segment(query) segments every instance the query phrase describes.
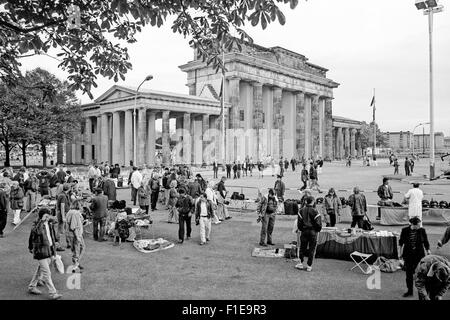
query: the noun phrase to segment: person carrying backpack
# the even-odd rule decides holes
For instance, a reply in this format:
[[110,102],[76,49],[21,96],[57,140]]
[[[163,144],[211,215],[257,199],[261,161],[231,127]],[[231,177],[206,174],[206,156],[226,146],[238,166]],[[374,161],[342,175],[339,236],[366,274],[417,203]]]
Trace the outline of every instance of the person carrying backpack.
[[192,197],[186,193],[185,189],[180,189],[179,192],[180,197],[179,197],[175,206],[179,213],[179,228],[178,233],[179,239],[178,243],[184,243],[184,238],[185,230],[184,226],[186,223],[186,239],[189,240],[191,236],[191,221],[192,213],[194,209],[194,201]]
[[[262,195],[261,191],[258,191],[258,196],[259,200],[257,209],[258,217],[258,221],[262,222],[260,237],[260,241],[259,245],[265,247],[268,245],[273,245],[272,238],[272,233],[274,228],[275,220],[275,214],[278,204],[273,189],[269,189],[269,193],[267,199]],[[266,242],[266,236],[267,238],[267,245]]]
[[298,230],[301,231],[300,244],[300,251],[299,256],[300,262],[294,267],[300,270],[304,269],[303,268],[303,263],[307,250],[308,252],[308,258],[306,270],[308,272],[312,271],[312,266],[314,257],[316,252],[318,234],[322,228],[321,214],[313,207],[315,201],[313,197],[309,196],[306,200],[306,207],[301,209],[298,215]]

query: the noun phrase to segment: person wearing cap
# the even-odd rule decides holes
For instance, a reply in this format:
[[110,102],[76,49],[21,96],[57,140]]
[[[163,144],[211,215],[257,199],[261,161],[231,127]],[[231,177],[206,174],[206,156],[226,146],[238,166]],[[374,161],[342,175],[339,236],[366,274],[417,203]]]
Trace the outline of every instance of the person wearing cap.
[[404,266],[406,273],[406,278],[407,292],[403,294],[403,297],[408,297],[413,295],[414,275],[416,268],[420,261],[426,254],[430,254],[430,246],[426,232],[424,228],[420,227],[420,223],[421,221],[419,217],[415,216],[410,219],[410,225],[402,229],[399,241],[400,251],[399,257],[404,260]]
[[282,180],[282,175],[277,175],[277,179],[274,186],[275,195],[277,196],[278,200],[283,201],[285,192],[285,185],[283,181]]
[[[409,189],[408,191],[404,196],[404,201],[409,203],[408,204],[408,215],[410,219],[413,217],[417,217],[422,221],[422,206],[423,194],[422,190],[419,189],[419,183],[413,183],[413,188]],[[421,224],[422,227],[422,222]]]
[[61,237],[64,235],[66,239],[66,244],[67,248],[70,248],[70,242],[66,234],[66,215],[70,208],[70,197],[69,199],[70,184],[64,183],[62,188],[62,192],[58,196],[56,202],[56,213],[58,224],[56,236],[57,244],[57,251],[64,251],[64,249],[61,245]]
[[33,254],[33,258],[38,261],[38,266],[28,286],[28,291],[30,294],[39,295],[43,293],[36,287],[41,280],[48,289],[50,299],[55,300],[59,299],[63,296],[58,293],[53,283],[51,276],[51,271],[50,266],[52,257],[56,255],[55,249],[56,237],[54,226],[57,222],[56,218],[52,216],[50,210],[44,207],[39,210],[38,214],[38,218],[33,224],[30,234],[28,244],[29,252]]

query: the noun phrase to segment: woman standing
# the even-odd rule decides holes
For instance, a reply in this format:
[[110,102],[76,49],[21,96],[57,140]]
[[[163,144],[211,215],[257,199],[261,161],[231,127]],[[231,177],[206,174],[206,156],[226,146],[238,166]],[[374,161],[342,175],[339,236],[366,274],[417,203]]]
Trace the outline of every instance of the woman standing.
[[326,213],[329,217],[329,223],[327,223],[327,226],[334,227],[336,223],[336,216],[339,215],[339,210],[340,210],[342,206],[341,202],[334,189],[335,188],[330,188],[324,202]]
[[177,181],[173,179],[170,183],[169,195],[168,204],[169,215],[168,218],[168,223],[177,223],[178,225],[178,214],[177,210],[175,206],[177,202],[179,195],[176,189],[177,185]]
[[68,244],[72,252],[72,264],[73,262],[72,270],[76,271],[77,269],[82,270],[84,269],[80,264],[81,257],[85,250],[85,245],[83,235],[83,224],[82,209],[81,200],[77,199],[72,202],[70,209],[66,215],[67,227],[67,234]]
[[138,201],[139,205],[142,210],[145,210],[145,214],[148,215],[149,208],[150,204],[150,195],[147,189],[148,185],[146,182],[142,181],[140,186],[138,189],[137,193],[138,197]]
[[12,181],[10,195],[10,202],[11,210],[12,210],[14,214],[13,223],[14,225],[18,225],[21,221],[20,216],[24,203],[24,193],[22,189],[19,185],[19,181]]

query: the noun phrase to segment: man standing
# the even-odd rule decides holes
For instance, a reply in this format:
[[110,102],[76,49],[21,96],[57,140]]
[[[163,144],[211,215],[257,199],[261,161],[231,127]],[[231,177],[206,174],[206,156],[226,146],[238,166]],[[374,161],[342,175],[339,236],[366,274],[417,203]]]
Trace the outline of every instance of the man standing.
[[219,218],[220,221],[231,219],[231,217],[229,216],[227,208],[225,203],[227,194],[227,191],[225,187],[225,182],[226,178],[222,177],[220,182],[218,183],[217,190],[218,195],[217,200],[217,214]]
[[406,176],[410,176],[411,174],[410,175],[410,170],[411,164],[407,156],[405,159],[405,165],[404,163],[405,169],[405,174]]
[[206,199],[206,194],[202,194],[199,199],[196,205],[195,213],[196,217],[196,225],[200,224],[200,235],[201,241],[200,245],[206,244],[206,242],[210,241],[211,225],[211,219],[213,215],[212,203]]
[[292,167],[292,171],[295,172],[295,169],[296,161],[293,157],[290,162]]
[[300,262],[294,267],[301,270],[303,269],[303,263],[307,250],[308,252],[308,258],[306,271],[310,272],[312,269],[313,260],[316,252],[317,242],[317,234],[321,231],[322,225],[321,216],[315,208],[313,207],[314,203],[314,198],[309,196],[306,200],[306,207],[301,209],[298,215],[298,223],[297,228],[301,231],[300,244],[300,252],[299,256]]
[[25,180],[24,187],[25,197],[26,201],[25,202],[26,211],[29,212],[35,208],[36,204],[36,193],[38,189],[38,181],[34,173],[30,173],[28,178],[29,179]]
[[141,173],[138,169],[137,167],[133,167],[133,171],[131,177],[131,185],[130,183],[131,189],[131,202],[132,200],[134,206],[136,205],[137,195],[137,191],[141,185],[142,181],[143,178]]
[[238,167],[236,163],[237,162],[233,162],[233,179],[237,179],[237,173]]
[[92,200],[91,208],[93,215],[93,239],[100,242],[105,241],[104,236],[107,213],[108,198],[103,194],[103,190],[101,188],[95,189],[96,195]]
[[[260,241],[259,245],[262,246],[273,245],[272,238],[272,233],[274,228],[275,220],[275,214],[277,207],[277,201],[275,197],[273,189],[269,189],[269,193],[267,199],[263,196],[260,190],[258,190],[258,199],[259,199],[257,208],[258,218],[262,223],[261,231],[260,236]],[[267,238],[267,245],[266,242],[266,236]]]
[[231,165],[232,164],[228,163],[226,165],[226,170],[227,174],[226,178],[229,179],[231,179]]
[[280,174],[283,178],[284,174],[284,164],[283,157],[281,157],[279,161],[279,167],[280,169],[279,176]]
[[316,190],[320,193],[322,193],[322,192],[318,183],[318,175],[317,171],[316,166],[312,161],[310,165],[310,170],[309,177],[311,181],[310,187],[312,190]]
[[352,215],[352,219],[351,228],[354,228],[357,224],[358,228],[362,228],[363,224],[363,220],[365,215],[367,211],[367,203],[364,194],[361,194],[360,191],[359,187],[355,186],[353,190],[353,194],[349,196],[349,205],[351,209]]
[[91,192],[94,193],[94,183],[98,176],[97,166],[94,166],[92,163],[89,168],[88,175],[89,187]]
[[415,284],[419,294],[419,300],[441,300],[450,286],[450,263],[446,258],[435,255],[426,255],[420,262],[416,271],[416,280]]
[[410,218],[411,225],[402,229],[399,241],[399,244],[401,248],[400,253],[400,258],[403,258],[406,275],[407,292],[402,297],[408,297],[413,295],[413,279],[416,268],[421,259],[426,255],[425,251],[430,255],[430,247],[425,229],[420,227],[421,220],[417,217]]
[[102,187],[104,193],[108,198],[108,200],[113,201],[115,201],[117,197],[116,187],[114,182],[112,178],[108,177],[105,177]]
[[213,165],[213,175],[214,179],[218,178],[218,164],[216,160],[214,160]]
[[58,223],[56,237],[57,247],[56,251],[64,251],[64,249],[61,245],[61,237],[64,236],[66,237],[66,244],[67,248],[70,248],[70,242],[67,237],[66,232],[66,215],[70,208],[70,200],[68,194],[70,190],[70,186],[67,184],[63,184],[63,191],[58,195],[56,203],[56,211]]
[[[422,206],[423,194],[422,190],[419,189],[419,183],[413,183],[413,188],[409,190],[408,191],[405,195],[405,200],[408,200],[409,204],[408,205],[408,213],[409,219],[414,218],[412,217],[417,217],[422,221]],[[420,224],[422,227],[422,223]]]
[[[327,196],[325,196],[324,201],[324,206],[326,210],[326,213],[329,217],[329,226],[331,227],[335,227],[336,222],[336,218],[339,214],[341,207],[342,209],[342,204],[334,189],[335,188],[330,188]],[[327,226],[328,228],[328,223]]]
[[151,192],[151,209],[152,211],[156,210],[156,206],[160,190],[159,174],[154,174],[150,182]]
[[283,181],[282,180],[282,176],[280,175],[277,176],[277,181],[275,182],[274,189],[276,195],[280,201],[283,201],[284,197],[285,189],[285,185]]
[[393,166],[394,164],[394,175],[400,174],[399,173],[399,165],[398,160],[396,157],[394,160]]
[[191,236],[191,220],[192,214],[194,207],[194,201],[190,195],[186,195],[184,188],[179,191],[180,196],[177,201],[176,205],[175,205],[179,213],[179,231],[178,233],[179,239],[178,243],[183,243],[184,241],[185,229],[184,227],[186,223],[186,232],[187,240],[189,240]]

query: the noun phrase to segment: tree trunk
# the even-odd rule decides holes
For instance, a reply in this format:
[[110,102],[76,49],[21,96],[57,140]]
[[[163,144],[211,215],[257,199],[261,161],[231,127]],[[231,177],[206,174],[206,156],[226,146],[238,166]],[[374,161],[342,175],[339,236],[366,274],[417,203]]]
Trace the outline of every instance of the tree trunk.
[[26,151],[27,145],[25,140],[22,140],[21,144],[22,144],[21,148],[22,150],[22,154],[23,166],[25,167],[27,166],[26,157]]
[[47,166],[47,155],[46,146],[45,144],[41,144],[42,155],[43,163],[43,168],[46,168]]
[[6,156],[4,164],[5,167],[9,167],[10,165],[10,146],[9,141],[6,135],[5,136],[4,142],[5,152],[5,156]]

